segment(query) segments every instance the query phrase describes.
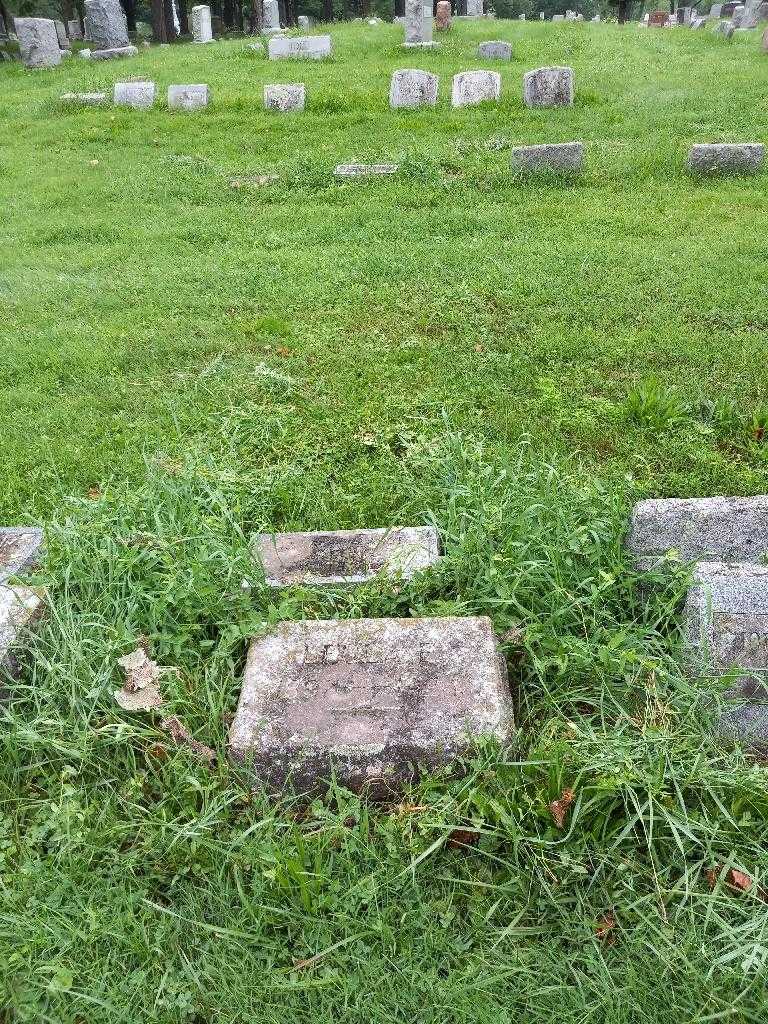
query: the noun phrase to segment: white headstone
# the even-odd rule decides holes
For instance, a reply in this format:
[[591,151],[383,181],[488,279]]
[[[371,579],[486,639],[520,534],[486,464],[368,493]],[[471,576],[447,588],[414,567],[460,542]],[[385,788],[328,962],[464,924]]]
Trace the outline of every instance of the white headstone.
[[273,84],[264,86],[264,105],[266,109],[283,113],[304,111],[306,94],[305,84]]
[[425,106],[436,106],[439,82],[438,76],[425,71],[414,69],[400,69],[393,73],[390,86],[390,106],[394,109],[402,108],[413,109]]
[[501,90],[501,77],[498,72],[482,70],[476,70],[459,73],[453,77],[452,86],[452,104],[454,108],[474,105],[487,101],[496,101],[500,98]]
[[116,106],[125,106],[135,109],[148,109],[152,107],[155,99],[155,83],[151,81],[115,83],[113,93],[113,101]]
[[167,93],[167,102],[169,109],[176,109],[186,111],[194,111],[208,106],[209,100],[209,90],[207,84],[193,84],[189,85],[169,85]]
[[313,36],[274,37],[269,39],[268,46],[269,59],[298,58],[321,60],[332,56],[332,42],[330,34]]
[[279,5],[278,0],[263,0],[263,34],[269,35],[281,32],[280,22]]
[[193,40],[196,43],[201,44],[211,42],[213,38],[211,16],[211,10],[209,6],[205,5],[198,5],[191,8],[191,17]]

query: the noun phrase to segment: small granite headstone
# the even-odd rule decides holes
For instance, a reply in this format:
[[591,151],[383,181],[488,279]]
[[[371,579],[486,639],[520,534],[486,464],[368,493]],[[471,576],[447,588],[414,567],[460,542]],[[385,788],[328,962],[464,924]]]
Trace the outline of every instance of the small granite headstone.
[[582,170],[584,146],[581,142],[536,145],[512,148],[511,154],[511,166],[513,170],[533,173],[543,171],[558,173],[576,173]]
[[280,21],[279,3],[278,0],[263,0],[263,26],[262,30],[264,35],[272,35],[281,32]]
[[299,28],[308,29],[310,28],[310,18],[305,15],[299,15],[297,18],[297,24]]
[[142,110],[151,108],[154,104],[155,94],[155,83],[150,81],[115,83],[113,91],[113,101],[116,106],[123,106]]
[[423,0],[405,0],[405,47],[429,47],[433,45],[433,28],[432,3],[425,4]]
[[488,618],[445,618],[333,620],[286,622],[251,643],[238,707],[229,734],[230,755],[253,773],[254,781],[276,791],[287,785],[305,794],[321,789],[333,773],[343,786],[385,798],[424,769],[447,767],[471,752],[478,739],[491,738],[505,745],[511,737],[513,722],[507,672],[497,647],[491,623]]
[[169,85],[167,92],[167,104],[169,109],[181,110],[189,112],[198,110],[208,106],[210,97],[209,87],[205,84],[189,84],[185,85]]
[[484,11],[484,5],[483,0],[467,0],[466,5],[466,17],[483,17]]
[[546,67],[530,71],[524,75],[523,86],[523,95],[525,106],[532,107],[572,106],[574,101],[574,73],[571,67]]
[[273,84],[263,86],[264,108],[282,113],[293,112],[299,112],[305,110],[306,92],[304,84]]
[[90,93],[68,93],[60,95],[60,101],[70,105],[97,106],[106,104],[107,100],[107,94],[102,92],[94,92]]
[[731,40],[735,31],[735,27],[732,21],[728,20],[719,22],[715,29],[715,33],[722,35],[726,40]]
[[451,25],[451,4],[450,0],[437,0],[435,18],[435,28],[439,31],[445,31],[450,29]]
[[129,41],[126,18],[119,0],[84,0],[85,24],[85,37],[93,46],[94,51],[99,51],[119,49],[129,46]]
[[192,7],[191,12],[191,24],[193,37],[193,41],[198,44],[205,44],[213,41],[213,37],[210,6],[204,5],[197,5]]
[[400,108],[413,109],[425,106],[436,106],[439,82],[438,76],[425,71],[414,69],[399,69],[394,72],[391,79],[389,99],[391,108],[396,109]]
[[88,51],[91,60],[110,60],[136,56],[138,52],[137,46],[129,45],[128,46]]
[[54,23],[56,30],[60,48],[63,50],[71,50],[71,43],[69,38],[63,21],[59,20],[55,20]]
[[70,40],[83,40],[83,33],[81,24],[79,19],[76,18],[67,22],[67,31]]
[[501,75],[497,72],[482,70],[475,70],[459,73],[453,77],[452,86],[452,107],[457,108],[467,106],[476,105],[483,102],[499,100],[501,92]]
[[319,60],[328,58],[332,56],[332,42],[330,34],[313,36],[273,37],[269,39],[268,46],[269,59],[300,58]]
[[259,538],[259,551],[268,585],[280,587],[296,584],[320,586],[327,585],[352,585],[368,581],[380,573],[410,578],[414,573],[435,563],[440,555],[436,531],[430,527],[394,527],[381,529],[264,535]]
[[341,178],[361,178],[394,175],[399,169],[399,165],[395,164],[371,164],[354,163],[350,164],[341,164],[336,166],[334,170],[334,176]]
[[713,561],[759,563],[768,552],[768,495],[752,497],[716,497],[696,499],[666,498],[641,501],[633,508],[628,544],[640,571],[651,568],[672,551],[682,562]]
[[511,43],[504,41],[495,40],[482,42],[478,46],[478,57],[485,59],[505,60],[508,61],[512,59],[513,51]]
[[55,24],[51,19],[17,17],[14,22],[19,44],[20,52],[22,61],[27,68],[35,69],[52,67],[60,64],[62,56]]
[[759,143],[732,143],[730,144],[696,144],[690,148],[687,166],[690,171],[705,174],[747,174],[759,171],[764,160],[765,146]]
[[697,565],[685,608],[685,635],[692,672],[715,676],[732,673],[735,679],[725,696],[738,703],[724,712],[718,724],[720,733],[730,739],[759,747],[768,745],[768,567],[742,563],[706,562]]

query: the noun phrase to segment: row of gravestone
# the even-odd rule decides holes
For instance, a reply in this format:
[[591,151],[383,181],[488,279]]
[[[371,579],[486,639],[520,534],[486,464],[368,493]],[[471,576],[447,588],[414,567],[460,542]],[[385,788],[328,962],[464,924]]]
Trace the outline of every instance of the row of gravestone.
[[[445,617],[284,622],[251,642],[238,707],[228,737],[232,756],[248,765],[258,781],[278,790],[290,779],[300,790],[313,790],[327,777],[331,766],[344,785],[379,792],[411,776],[414,765],[445,766],[484,736],[507,744],[513,732],[512,701],[505,667],[489,618]],[[758,747],[768,744],[768,566],[768,495],[750,498],[658,499],[639,502],[633,510],[628,544],[637,568],[653,582],[660,567],[671,560],[693,564],[693,576],[684,611],[685,667],[693,678],[728,677],[732,703],[718,721],[721,735]],[[399,527],[388,529],[262,535],[256,544],[268,587],[351,587],[378,579],[391,582],[408,580],[436,565],[440,558],[438,535],[431,527]],[[0,529],[0,662],[6,670],[19,633],[33,625],[44,607],[41,595],[30,587],[7,582],[35,563],[42,540],[39,529]],[[707,699],[712,684],[703,684],[702,699]]]

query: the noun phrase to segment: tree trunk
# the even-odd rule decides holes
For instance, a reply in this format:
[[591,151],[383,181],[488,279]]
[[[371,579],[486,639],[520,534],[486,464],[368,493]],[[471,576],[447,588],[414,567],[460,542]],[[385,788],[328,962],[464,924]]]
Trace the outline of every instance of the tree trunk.
[[231,30],[234,26],[234,13],[233,0],[224,0],[222,7],[222,16],[226,29]]
[[151,0],[151,15],[154,40],[158,43],[164,43],[168,42],[168,37],[166,28],[165,7],[165,0]]
[[5,0],[0,0],[0,17],[2,20],[8,33],[14,31],[14,27],[12,18],[4,1]]
[[136,32],[136,7],[135,0],[121,0],[121,5],[125,13],[127,28],[129,32]]
[[263,17],[262,0],[251,0],[249,16],[249,33],[252,35],[260,34],[263,26]]
[[365,19],[369,18],[370,14],[370,0],[360,0],[360,9],[361,17]]
[[174,0],[163,0],[163,7],[166,36],[166,41],[171,43],[176,37],[176,25],[174,15]]
[[628,16],[629,0],[620,0],[618,7],[618,24],[625,24],[627,20]]
[[333,21],[334,10],[333,9],[333,0],[323,0],[322,15],[324,22],[329,23]]
[[187,6],[186,0],[177,0],[177,8],[180,30],[180,34],[184,35],[188,35],[190,31]]

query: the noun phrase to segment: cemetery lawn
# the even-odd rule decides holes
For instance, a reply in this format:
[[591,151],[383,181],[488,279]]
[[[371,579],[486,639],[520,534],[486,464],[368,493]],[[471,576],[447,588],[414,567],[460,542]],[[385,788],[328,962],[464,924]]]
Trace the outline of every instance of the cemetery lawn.
[[[711,708],[681,671],[676,624],[687,573],[673,570],[653,589],[633,574],[621,543],[629,507],[641,495],[757,494],[768,490],[767,175],[702,182],[682,170],[691,142],[766,140],[768,62],[753,31],[727,42],[708,31],[643,31],[634,26],[457,22],[437,52],[403,52],[396,26],[335,25],[332,62],[273,64],[238,41],[150,49],[131,61],[91,64],[75,59],[42,73],[0,64],[0,352],[0,523],[44,522],[49,550],[38,580],[51,594],[51,609],[21,662],[0,732],[0,1022],[465,1022],[469,1023],[764,1021],[768,964],[767,768],[711,740]],[[519,748],[481,751],[464,780],[426,779],[394,807],[372,808],[340,790],[308,807],[264,799],[226,762],[223,723],[235,706],[247,637],[282,618],[422,614],[490,614],[503,640],[518,701]],[[426,522],[438,524],[447,556],[437,572],[396,590],[375,584],[352,593],[268,593],[249,551],[254,532]],[[157,716],[125,713],[115,705],[116,660],[141,642],[176,672],[163,677],[168,710],[221,755],[213,766],[172,745]],[[587,170],[577,182],[515,180],[508,171],[509,145],[577,140],[587,143]],[[129,75],[154,78],[161,100],[151,112],[63,107],[61,92],[107,90]],[[573,65],[577,100],[572,110],[527,111],[521,103],[522,73],[537,66]],[[392,69],[412,66],[441,74],[437,110],[391,113],[386,100]],[[451,111],[450,75],[484,65],[503,74],[499,105]],[[307,112],[282,118],[260,109],[264,83],[306,82]],[[208,82],[213,106],[190,117],[164,109],[168,84]],[[400,162],[394,179],[335,184],[337,162]],[[478,62],[474,48],[486,37],[513,41],[512,63]]]

